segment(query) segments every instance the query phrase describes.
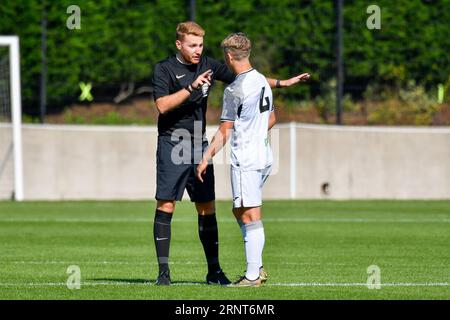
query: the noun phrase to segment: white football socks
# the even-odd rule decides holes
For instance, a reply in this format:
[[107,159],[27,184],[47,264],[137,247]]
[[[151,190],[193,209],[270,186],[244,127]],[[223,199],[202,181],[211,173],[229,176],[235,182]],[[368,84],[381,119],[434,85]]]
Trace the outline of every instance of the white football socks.
[[262,254],[265,242],[264,228],[261,220],[257,220],[246,224],[239,222],[244,241],[247,264],[247,269],[245,275],[247,279],[252,280],[256,280],[259,276],[259,270],[262,265]]

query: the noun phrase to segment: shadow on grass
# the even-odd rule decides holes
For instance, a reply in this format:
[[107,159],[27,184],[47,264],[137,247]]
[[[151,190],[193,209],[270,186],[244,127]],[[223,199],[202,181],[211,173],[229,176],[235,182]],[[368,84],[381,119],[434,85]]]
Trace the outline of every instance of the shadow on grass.
[[[106,282],[111,282],[135,284],[147,284],[151,285],[155,284],[156,280],[157,279],[133,279],[113,278],[95,278],[91,279],[87,279],[91,281]],[[172,281],[172,284],[182,284],[189,285],[187,284],[196,285],[206,285],[206,283],[204,282],[192,281]]]

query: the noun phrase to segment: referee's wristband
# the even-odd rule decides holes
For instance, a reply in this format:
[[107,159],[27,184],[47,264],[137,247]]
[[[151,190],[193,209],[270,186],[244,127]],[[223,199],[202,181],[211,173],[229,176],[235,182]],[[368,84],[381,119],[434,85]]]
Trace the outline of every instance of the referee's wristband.
[[281,88],[281,82],[280,84],[281,81],[280,80],[276,80],[276,88]]
[[191,85],[187,85],[184,89],[185,89],[190,93],[194,92],[193,91],[193,89]]

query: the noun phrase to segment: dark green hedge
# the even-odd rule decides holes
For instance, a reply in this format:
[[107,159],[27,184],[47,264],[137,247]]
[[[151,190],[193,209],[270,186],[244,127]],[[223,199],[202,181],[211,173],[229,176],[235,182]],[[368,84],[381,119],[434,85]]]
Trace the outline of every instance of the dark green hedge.
[[[189,1],[108,0],[76,1],[81,10],[81,30],[66,29],[67,9],[74,1],[2,0],[0,7],[0,34],[19,34],[21,43],[21,59],[23,97],[25,110],[30,114],[38,114],[39,81],[41,66],[41,21],[44,4],[47,8],[48,26],[48,79],[47,84],[48,104],[57,109],[77,100],[80,93],[78,82],[93,82],[94,99],[116,95],[120,84],[132,83],[148,86],[154,64],[174,51],[174,30],[177,23],[189,18]],[[306,71],[314,75],[310,85],[282,91],[284,96],[294,99],[303,99],[318,95],[335,73],[335,16],[333,0],[238,0],[228,1],[196,0],[197,20],[207,31],[205,41],[206,53],[221,60],[220,42],[229,32],[242,31],[250,36],[254,44],[252,59],[256,67],[266,74],[275,77],[284,77]],[[344,5],[345,78],[346,91],[358,97],[369,83],[382,83],[392,86],[402,85],[412,79],[429,87],[448,82],[450,71],[449,55],[450,49],[450,0],[380,0],[376,2],[381,8],[381,30],[366,29],[367,8],[373,1],[347,0]]]

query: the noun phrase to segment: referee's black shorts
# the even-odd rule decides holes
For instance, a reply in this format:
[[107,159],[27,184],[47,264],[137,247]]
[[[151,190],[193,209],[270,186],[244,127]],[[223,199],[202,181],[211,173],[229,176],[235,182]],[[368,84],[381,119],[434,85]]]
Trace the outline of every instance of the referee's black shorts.
[[[176,141],[172,141],[170,136],[159,136],[157,148],[157,173],[156,200],[180,201],[186,188],[192,202],[207,202],[215,200],[214,181],[214,169],[212,164],[208,166],[205,174],[203,177],[203,183],[196,178],[196,168],[199,161],[194,161],[194,144],[189,141],[183,141],[183,143]],[[208,146],[208,142],[203,140],[201,148],[203,152]],[[201,157],[197,149],[197,157]],[[181,157],[185,160],[180,163]]]

